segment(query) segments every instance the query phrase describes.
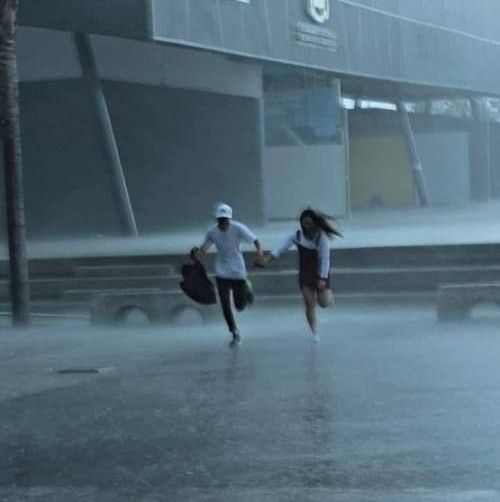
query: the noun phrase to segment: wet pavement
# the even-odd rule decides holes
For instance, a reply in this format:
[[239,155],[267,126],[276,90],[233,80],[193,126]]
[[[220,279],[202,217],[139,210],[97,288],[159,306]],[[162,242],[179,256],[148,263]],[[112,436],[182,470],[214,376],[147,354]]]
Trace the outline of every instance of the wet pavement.
[[251,311],[240,316],[244,344],[231,351],[222,324],[145,328],[141,326],[93,331],[82,325],[60,325],[19,332],[3,329],[0,341],[0,500],[7,501],[263,501],[500,501],[500,334],[498,318],[482,318],[459,324],[437,324],[432,307],[368,308],[346,306],[321,312],[321,344],[312,345],[298,306]]

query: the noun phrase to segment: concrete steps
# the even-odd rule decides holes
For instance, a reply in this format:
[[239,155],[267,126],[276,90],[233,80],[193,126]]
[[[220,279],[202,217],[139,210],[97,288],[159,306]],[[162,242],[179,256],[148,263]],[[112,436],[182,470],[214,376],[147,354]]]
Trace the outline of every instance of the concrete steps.
[[[425,266],[399,267],[341,267],[332,269],[332,285],[335,291],[345,293],[371,293],[382,292],[391,293],[399,291],[414,292],[433,292],[442,284],[469,281],[500,281],[500,265],[490,266],[459,266],[455,265],[450,267]],[[256,291],[264,291],[268,294],[282,294],[298,287],[297,270],[283,270],[249,273]]]
[[[383,295],[389,296],[414,295],[433,295],[441,284],[467,282],[500,281],[500,244],[475,244],[473,245],[421,246],[343,249],[332,251],[333,274],[332,283],[337,296],[352,297]],[[178,284],[181,280],[180,265],[187,260],[187,255],[152,255],[75,258],[30,261],[30,283],[32,300],[49,300],[87,302],[98,292],[105,290],[140,289],[178,290]],[[297,275],[297,252],[290,252],[266,269],[259,269],[252,266],[255,254],[246,252],[250,275],[258,297],[274,297],[298,294]],[[0,262],[0,301],[7,301],[9,297],[8,267],[6,262]],[[208,255],[207,268],[212,271],[214,255]]]

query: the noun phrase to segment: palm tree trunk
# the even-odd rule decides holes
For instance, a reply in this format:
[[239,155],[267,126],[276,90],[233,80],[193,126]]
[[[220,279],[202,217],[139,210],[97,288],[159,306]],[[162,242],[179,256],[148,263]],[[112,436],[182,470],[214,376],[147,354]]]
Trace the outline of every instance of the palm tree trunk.
[[9,248],[11,297],[13,324],[18,325],[26,325],[30,323],[30,301],[25,229],[22,171],[21,143],[19,109],[19,96],[15,40],[16,30],[16,19],[18,0],[0,0],[0,127],[3,144],[5,189],[7,217],[7,233]]

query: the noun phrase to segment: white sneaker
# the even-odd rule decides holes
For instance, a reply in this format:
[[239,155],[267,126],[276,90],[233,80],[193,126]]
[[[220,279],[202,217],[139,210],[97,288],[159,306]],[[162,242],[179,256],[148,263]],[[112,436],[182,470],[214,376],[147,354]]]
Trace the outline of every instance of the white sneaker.
[[320,342],[320,338],[318,334],[316,333],[314,333],[312,337],[312,342],[314,343],[318,343]]
[[234,347],[237,346],[241,344],[241,337],[239,333],[239,331],[236,332],[232,334],[232,339],[229,344],[230,347]]

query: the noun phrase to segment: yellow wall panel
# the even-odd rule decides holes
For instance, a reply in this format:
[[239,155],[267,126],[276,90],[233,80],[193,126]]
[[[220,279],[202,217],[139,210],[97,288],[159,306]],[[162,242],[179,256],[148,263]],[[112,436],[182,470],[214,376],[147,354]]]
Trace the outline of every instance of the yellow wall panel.
[[403,136],[387,136],[389,137],[352,138],[350,142],[350,179],[351,203],[353,207],[366,207],[378,205],[382,207],[402,207],[414,205],[414,198],[412,178]]

